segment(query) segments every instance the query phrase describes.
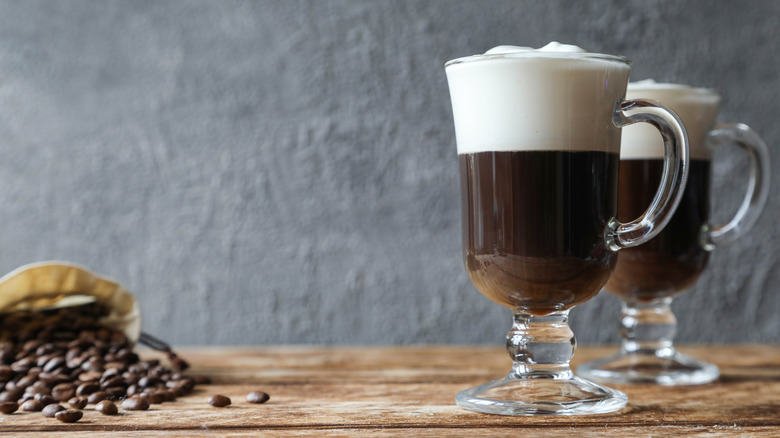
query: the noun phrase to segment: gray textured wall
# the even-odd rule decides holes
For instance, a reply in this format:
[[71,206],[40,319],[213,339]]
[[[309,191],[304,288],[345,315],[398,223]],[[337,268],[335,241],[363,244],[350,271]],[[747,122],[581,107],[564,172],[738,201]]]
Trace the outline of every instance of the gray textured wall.
[[[139,296],[147,330],[178,344],[363,343],[501,343],[509,326],[509,312],[483,298],[470,283],[460,261],[459,187],[450,104],[443,68],[444,61],[507,43],[539,47],[551,40],[574,43],[594,51],[624,55],[634,60],[633,76],[719,88],[723,94],[722,121],[747,121],[769,142],[776,176],[767,210],[752,233],[736,245],[718,250],[697,287],[676,301],[682,342],[777,341],[780,332],[779,255],[780,126],[777,122],[780,56],[780,1],[530,1],[516,2],[424,1],[165,1],[0,1],[0,272],[43,258],[72,260],[117,279]],[[617,299],[603,294],[573,312],[573,325],[581,342],[616,341]],[[725,152],[716,167],[716,218],[725,218],[741,196],[745,164],[738,154]]]

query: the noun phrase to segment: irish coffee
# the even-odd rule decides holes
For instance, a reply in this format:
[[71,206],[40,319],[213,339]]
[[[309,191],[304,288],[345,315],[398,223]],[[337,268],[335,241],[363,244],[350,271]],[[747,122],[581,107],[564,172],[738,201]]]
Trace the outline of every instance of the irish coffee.
[[[461,181],[463,258],[468,275],[478,290],[491,300],[513,310],[513,324],[507,336],[507,350],[513,361],[512,371],[504,378],[461,391],[455,398],[459,406],[479,412],[508,415],[565,415],[603,413],[618,410],[627,404],[625,394],[575,377],[568,366],[576,344],[568,324],[568,309],[593,297],[606,284],[620,248],[639,244],[653,236],[670,213],[680,191],[687,154],[687,138],[675,115],[654,102],[623,100],[630,70],[626,58],[589,53],[576,46],[554,43],[538,49],[502,45],[485,53],[450,61],[446,68],[453,109]],[[620,127],[647,119],[651,113],[658,129],[672,135],[666,157],[669,164],[664,190],[646,215],[640,215],[641,227],[624,226],[616,221],[618,173],[620,153]]]
[[[705,268],[710,254],[703,246],[703,235],[709,216],[710,159],[691,159],[689,178],[681,201],[673,217],[660,234],[641,246],[625,249],[619,253],[615,269],[606,286],[607,290],[629,301],[648,301],[671,296],[684,291],[691,287]],[[617,218],[623,222],[641,215],[652,198],[660,181],[663,164],[662,159],[632,159],[620,161]]]
[[[638,382],[671,385],[701,384],[713,381],[719,374],[718,367],[675,351],[673,341],[676,331],[676,318],[670,307],[674,296],[691,288],[705,269],[711,251],[716,245],[728,242],[744,233],[754,222],[763,205],[767,186],[761,165],[766,164],[767,154],[762,140],[745,125],[723,125],[713,128],[717,115],[720,97],[714,90],[678,84],[664,84],[649,80],[629,84],[626,97],[661,100],[671,107],[685,123],[690,143],[689,177],[679,206],[664,229],[644,245],[620,251],[614,271],[605,289],[623,299],[619,330],[622,341],[621,350],[616,354],[583,364],[578,369],[579,375],[605,382]],[[623,129],[618,192],[618,220],[629,220],[642,212],[649,200],[654,196],[662,172],[664,147],[659,135],[647,126],[637,125]],[[724,227],[709,225],[712,147],[719,144],[739,145],[751,155],[751,178],[756,188],[751,184],[745,201],[734,219]]]
[[604,234],[608,220],[615,216],[618,161],[618,154],[598,151],[578,152],[548,151],[512,151],[461,154],[459,158],[461,179],[464,261],[471,280],[484,295],[497,303],[533,315],[543,315],[569,308],[592,298],[606,282],[614,263],[615,254],[605,248]]

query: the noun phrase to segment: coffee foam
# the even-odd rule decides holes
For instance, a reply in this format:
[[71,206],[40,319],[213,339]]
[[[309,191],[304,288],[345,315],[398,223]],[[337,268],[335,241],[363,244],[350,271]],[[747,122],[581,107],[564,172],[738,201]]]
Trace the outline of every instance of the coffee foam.
[[486,54],[457,59],[447,63],[446,70],[451,95],[458,151],[462,154],[486,151],[549,150],[562,151],[602,151],[618,153],[620,132],[612,123],[612,114],[615,105],[624,95],[630,69],[628,60],[620,57],[589,53],[576,46],[551,43],[540,49],[511,46],[500,46],[490,50]]
[[[628,84],[626,99],[650,99],[655,100],[668,107],[678,115],[685,126],[689,140],[691,159],[707,160],[712,158],[712,153],[706,142],[706,136],[714,123],[717,115],[720,97],[713,89],[697,88],[681,84],[659,83],[652,80],[646,80]],[[663,139],[657,130],[648,124],[640,123],[622,128],[621,159],[649,159],[664,158]]]

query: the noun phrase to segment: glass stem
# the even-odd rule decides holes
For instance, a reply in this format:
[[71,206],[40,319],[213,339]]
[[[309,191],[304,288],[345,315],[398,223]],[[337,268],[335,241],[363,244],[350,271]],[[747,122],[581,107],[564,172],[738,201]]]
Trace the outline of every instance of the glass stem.
[[575,337],[568,324],[568,310],[542,316],[537,316],[515,311],[513,325],[507,336],[507,350],[513,361],[513,375],[518,378],[538,378],[569,379],[574,377],[569,364],[576,347]]
[[656,301],[642,303],[623,301],[622,306],[622,315],[619,327],[619,332],[622,339],[621,353],[629,354],[648,354],[660,357],[669,357],[675,354],[673,339],[676,333],[677,321],[670,307],[673,298],[664,298]]

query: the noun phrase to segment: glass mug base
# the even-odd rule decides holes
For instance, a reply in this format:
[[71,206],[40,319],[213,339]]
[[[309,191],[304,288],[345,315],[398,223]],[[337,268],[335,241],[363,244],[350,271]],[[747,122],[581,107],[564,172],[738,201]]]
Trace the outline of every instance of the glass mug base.
[[680,385],[696,385],[710,383],[719,377],[719,370],[716,366],[676,352],[666,355],[659,355],[655,350],[645,351],[640,350],[632,352],[621,351],[620,353],[591,362],[586,363],[577,368],[577,374],[595,381],[605,383],[650,383],[669,386]]
[[558,416],[577,415],[602,414],[618,411],[626,406],[627,396],[620,391],[604,387],[575,376],[563,380],[550,376],[519,377],[511,372],[507,377],[462,391],[455,396],[457,405],[468,410],[482,413],[504,415],[554,415]]

